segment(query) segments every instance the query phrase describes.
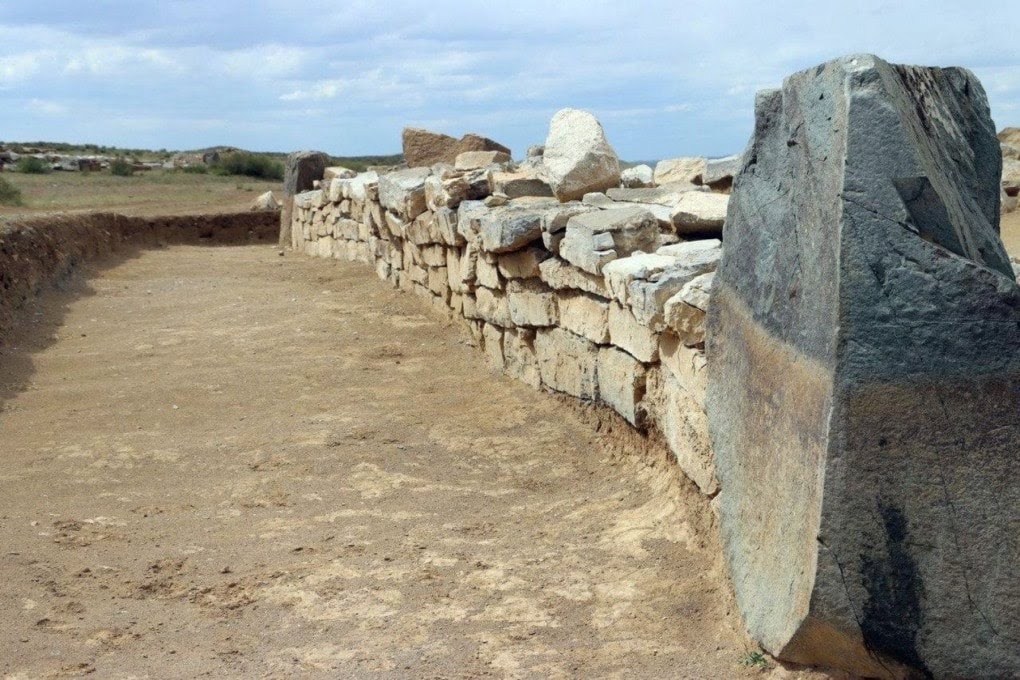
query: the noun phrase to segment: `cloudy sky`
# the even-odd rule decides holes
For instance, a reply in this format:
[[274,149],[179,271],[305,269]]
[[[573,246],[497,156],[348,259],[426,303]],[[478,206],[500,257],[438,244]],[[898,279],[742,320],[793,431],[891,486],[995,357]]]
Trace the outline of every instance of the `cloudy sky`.
[[987,89],[997,126],[1020,125],[1020,29],[1016,1],[879,0],[729,0],[725,2],[522,0],[495,2],[374,0],[0,0],[0,139],[87,142],[133,147],[182,149],[224,144],[259,150],[321,149],[339,155],[399,152],[401,128],[408,123],[458,135],[471,130],[486,134],[519,151],[544,139],[551,113],[567,105],[595,112],[622,157],[634,160],[689,154],[722,155],[740,150],[749,136],[754,90],[779,84],[785,75],[844,53],[873,52],[891,61],[970,67]]

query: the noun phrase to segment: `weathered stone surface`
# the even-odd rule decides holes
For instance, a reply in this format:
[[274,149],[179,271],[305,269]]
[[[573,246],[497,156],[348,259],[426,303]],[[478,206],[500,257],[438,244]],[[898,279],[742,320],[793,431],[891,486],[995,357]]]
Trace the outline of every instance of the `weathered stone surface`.
[[312,189],[314,181],[323,179],[324,174],[328,161],[328,157],[325,153],[316,151],[299,151],[288,155],[285,162],[283,187],[284,195],[295,195]]
[[507,157],[512,157],[512,151],[507,147],[491,139],[475,133],[466,133],[456,144],[454,158],[462,153],[473,152],[500,152],[506,154]]
[[407,127],[402,132],[403,155],[409,168],[429,167],[437,163],[453,163],[458,153],[458,140],[450,136],[419,128]]
[[454,166],[458,170],[471,170],[487,168],[493,165],[500,165],[508,163],[511,159],[509,153],[501,151],[486,151],[465,151],[457,155]]
[[508,306],[505,296],[502,292],[482,287],[478,287],[475,292],[475,307],[477,311],[478,317],[491,324],[495,324],[502,327],[511,327],[512,323]]
[[413,220],[427,209],[425,193],[425,182],[431,173],[429,168],[418,167],[393,172],[380,176],[378,181],[379,189],[379,202],[386,208],[409,220]]
[[504,369],[504,336],[503,329],[490,323],[486,323],[482,328],[483,351],[490,370],[501,371]]
[[426,206],[431,210],[436,211],[446,208],[455,208],[468,197],[470,187],[465,177],[453,177],[445,180],[435,175],[430,175],[425,180],[424,185]]
[[267,191],[256,198],[252,203],[249,210],[258,212],[263,211],[270,211],[274,212],[280,209],[280,204],[274,196],[272,191]]
[[556,293],[536,279],[513,279],[508,282],[506,288],[506,296],[511,319],[514,325],[522,327],[547,327],[557,325],[558,319]]
[[612,344],[626,351],[639,360],[646,363],[651,363],[658,360],[658,334],[649,327],[638,322],[629,309],[613,301],[609,309],[609,324],[610,340]]
[[322,152],[312,151],[301,151],[289,154],[285,163],[283,190],[284,194],[282,204],[280,227],[279,246],[299,247],[301,238],[292,232],[294,201],[292,197],[303,192],[313,189],[314,182],[321,179],[329,157]]
[[355,177],[358,173],[348,168],[340,166],[325,167],[323,173],[323,180],[342,179],[349,179]]
[[598,348],[587,340],[560,328],[537,330],[534,344],[539,366],[542,383],[551,389],[584,399],[593,400],[598,397],[597,367],[598,363]]
[[672,182],[660,186],[645,188],[611,188],[605,193],[612,201],[645,204],[656,204],[673,208],[677,206],[684,194],[694,191],[704,193],[706,188],[686,182]]
[[543,213],[541,209],[531,206],[508,205],[488,210],[479,220],[482,249],[494,253],[504,253],[520,249],[532,242],[541,238]]
[[498,267],[497,261],[491,255],[485,254],[479,254],[474,268],[477,284],[494,290],[503,289],[503,282]]
[[621,172],[621,186],[627,188],[641,188],[652,187],[654,184],[654,172],[652,168],[644,163],[636,166],[626,169]]
[[1003,142],[1000,145],[1000,152],[1004,159],[1020,160],[1020,146]]
[[729,195],[724,194],[700,192],[688,192],[682,196],[672,212],[672,220],[678,234],[682,235],[699,234],[721,235],[724,222],[726,217]]
[[548,285],[556,290],[573,289],[587,292],[605,298],[609,297],[608,289],[602,276],[591,274],[571,265],[563,260],[554,257],[544,261],[539,266],[541,279]]
[[599,274],[606,263],[640,250],[647,252],[655,250],[658,245],[658,223],[653,214],[641,208],[628,206],[619,208],[589,212],[571,217],[567,223],[566,234],[560,245],[560,255],[569,262],[591,273]]
[[702,183],[709,186],[714,190],[727,190],[732,184],[733,179],[739,172],[743,163],[743,154],[737,154],[729,156],[707,160],[702,178]]
[[599,350],[598,361],[599,398],[634,426],[643,427],[646,416],[642,402],[645,392],[645,382],[646,370],[643,364],[627,353],[614,347],[604,347]]
[[606,139],[602,126],[593,115],[585,111],[567,108],[557,112],[552,119],[544,150],[542,170],[556,197],[563,201],[580,199],[585,193],[603,191],[620,183],[620,169],[618,156]]
[[752,635],[771,652],[793,661],[839,667],[867,677],[896,677],[900,663],[932,677],[1009,677],[1020,667],[1020,531],[1020,293],[998,234],[1000,156],[984,90],[968,70],[894,66],[871,56],[857,54],[788,77],[781,90],[759,93],[750,161],[735,180],[722,263],[713,283],[707,341],[711,370],[707,404],[720,487],[720,529],[739,608]]
[[719,489],[708,430],[704,399],[708,370],[703,352],[685,346],[669,333],[664,333],[660,341],[660,368],[648,372],[645,406],[653,417],[684,474],[695,482],[701,492],[707,495],[715,494]]
[[561,291],[558,296],[559,325],[564,328],[597,344],[608,344],[610,340],[609,327],[609,302],[593,295],[575,291]]
[[553,192],[548,183],[540,177],[538,172],[534,170],[526,170],[514,172],[498,171],[490,173],[489,178],[490,186],[492,191],[504,194],[507,198],[512,199],[529,196],[544,197],[553,197]]
[[498,268],[501,275],[508,279],[519,278],[536,278],[540,276],[539,264],[550,256],[544,248],[530,247],[518,251],[500,256],[498,260]]
[[1020,195],[1020,161],[1009,158],[1003,159],[1003,165],[1001,177],[1001,187],[1008,196],[1016,196]]
[[536,389],[541,388],[541,375],[537,356],[534,344],[535,336],[534,332],[527,329],[506,330],[503,336],[504,371],[507,375]]
[[706,159],[702,157],[682,157],[662,160],[657,163],[654,173],[654,181],[657,186],[673,182],[682,182],[690,184],[701,184],[706,165]]

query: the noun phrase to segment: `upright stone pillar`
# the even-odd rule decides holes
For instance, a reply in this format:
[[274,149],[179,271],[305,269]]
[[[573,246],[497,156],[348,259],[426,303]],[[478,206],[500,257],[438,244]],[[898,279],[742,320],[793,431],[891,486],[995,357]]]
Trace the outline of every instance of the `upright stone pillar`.
[[280,247],[292,246],[292,238],[291,229],[293,210],[293,197],[298,193],[312,189],[314,181],[323,179],[325,170],[329,162],[329,158],[325,153],[313,151],[300,151],[289,154],[285,164],[283,205],[281,211],[281,224],[279,242]]
[[751,634],[772,653],[792,661],[838,667],[869,677],[1013,678],[1020,668],[1020,293],[998,233],[1000,154],[983,87],[968,70],[891,65],[871,55],[840,58],[787,78],[782,89],[758,94],[754,135],[730,200],[721,267],[715,277],[707,329],[710,375],[707,406],[720,486],[720,528],[738,604]]

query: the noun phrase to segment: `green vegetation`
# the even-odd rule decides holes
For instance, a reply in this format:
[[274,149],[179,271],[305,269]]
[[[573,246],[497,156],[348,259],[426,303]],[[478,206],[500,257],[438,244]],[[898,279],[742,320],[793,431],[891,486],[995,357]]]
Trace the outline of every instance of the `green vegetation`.
[[373,156],[356,156],[352,157],[330,156],[330,165],[346,167],[356,172],[363,172],[367,170],[369,166],[393,166],[403,164],[404,158],[402,154],[393,154],[395,155]]
[[247,152],[237,152],[222,155],[218,163],[214,164],[212,168],[213,174],[222,175],[228,175],[245,176],[264,179],[283,180],[284,168],[283,164],[267,155]]
[[18,172],[26,174],[47,174],[51,172],[51,167],[47,162],[39,158],[32,156],[26,156],[19,158],[15,166]]
[[110,162],[109,170],[112,175],[124,177],[131,176],[134,174],[134,169],[131,163],[122,158],[118,158]]
[[0,205],[13,206],[19,206],[23,205],[23,199],[20,190],[4,178],[0,176]]
[[747,654],[741,661],[741,665],[748,667],[758,667],[756,668],[766,669],[770,667],[769,661],[765,654],[759,651],[754,651]]
[[204,164],[194,165],[186,166],[180,169],[185,173],[192,174],[208,174],[210,168]]

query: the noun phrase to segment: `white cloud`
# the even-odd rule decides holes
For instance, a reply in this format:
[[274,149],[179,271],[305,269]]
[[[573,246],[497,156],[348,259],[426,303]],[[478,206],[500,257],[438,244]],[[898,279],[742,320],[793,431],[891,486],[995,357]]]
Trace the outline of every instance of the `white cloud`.
[[67,106],[58,102],[33,98],[25,104],[25,110],[34,114],[46,116],[64,116],[68,111]]

